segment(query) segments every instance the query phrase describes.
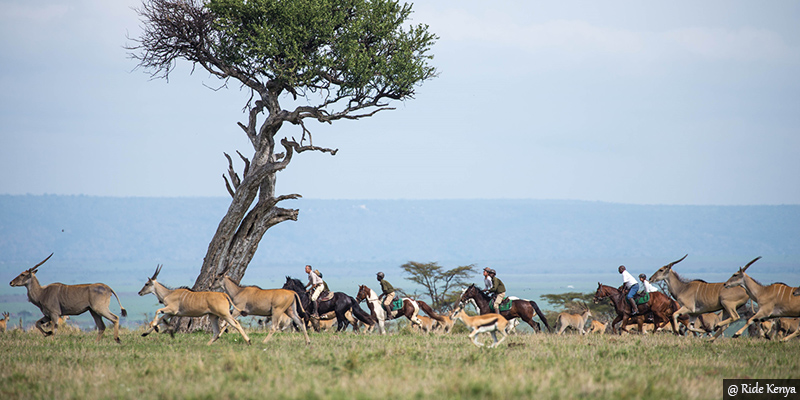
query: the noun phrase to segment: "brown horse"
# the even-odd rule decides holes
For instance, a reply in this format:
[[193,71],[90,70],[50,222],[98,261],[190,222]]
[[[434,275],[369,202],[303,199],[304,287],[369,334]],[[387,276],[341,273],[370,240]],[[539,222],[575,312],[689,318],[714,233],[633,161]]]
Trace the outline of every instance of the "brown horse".
[[[518,299],[512,301],[512,305],[510,309],[506,311],[501,311],[500,314],[509,321],[515,318],[520,318],[533,328],[536,333],[541,331],[540,325],[532,319],[537,314],[544,324],[548,332],[553,332],[545,316],[534,301]],[[459,302],[464,303],[471,299],[475,301],[480,314],[485,314],[495,312],[490,310],[490,296],[486,294],[472,284],[462,293]]]
[[[680,335],[677,328],[670,317],[675,310],[673,301],[661,292],[652,292],[650,295],[650,300],[646,303],[638,305],[638,314],[634,319],[637,324],[639,332],[642,332],[642,327],[645,320],[646,314],[652,312],[655,328],[656,330],[664,326],[668,322],[672,324],[673,331],[676,335]],[[611,322],[612,333],[617,334],[615,326],[618,322],[623,321],[627,322],[621,325],[620,330],[627,332],[625,328],[629,319],[631,318],[631,312],[629,303],[625,300],[625,295],[618,289],[610,286],[604,285],[598,282],[598,288],[594,297],[594,302],[598,303],[604,298],[609,298],[617,313],[616,318]]]
[[356,300],[357,303],[366,300],[372,315],[378,322],[379,330],[381,334],[385,334],[384,321],[399,318],[404,316],[410,320],[412,324],[421,326],[422,322],[418,317],[420,306],[413,300],[409,298],[403,298],[403,308],[392,312],[392,315],[387,316],[382,304],[377,295],[372,289],[364,285],[360,285]]

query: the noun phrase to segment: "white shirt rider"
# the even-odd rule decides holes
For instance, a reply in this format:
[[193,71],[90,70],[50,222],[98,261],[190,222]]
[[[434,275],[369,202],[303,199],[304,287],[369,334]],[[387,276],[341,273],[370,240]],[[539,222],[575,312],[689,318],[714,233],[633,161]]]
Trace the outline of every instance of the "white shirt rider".
[[625,269],[622,273],[623,283],[625,288],[628,289],[632,287],[634,285],[638,284],[637,280],[626,270]]

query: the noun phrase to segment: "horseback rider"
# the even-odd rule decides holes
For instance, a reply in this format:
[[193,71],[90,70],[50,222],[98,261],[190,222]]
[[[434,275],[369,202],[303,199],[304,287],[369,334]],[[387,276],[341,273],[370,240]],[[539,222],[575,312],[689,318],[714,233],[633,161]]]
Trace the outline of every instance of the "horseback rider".
[[305,271],[308,275],[309,282],[304,288],[309,288],[312,307],[312,312],[311,314],[313,318],[319,318],[318,309],[318,299],[325,287],[324,283],[320,276],[312,270],[312,268],[309,264],[305,266]]
[[[326,293],[330,292],[329,288],[327,284],[323,278],[323,289],[322,294],[326,294]],[[315,269],[314,272],[317,275],[322,279],[323,277],[322,273],[317,269]],[[320,296],[323,297],[325,296]]]
[[485,267],[483,271],[485,288],[484,291],[485,292],[492,288],[492,279],[489,273],[492,269],[488,267]]
[[382,304],[386,312],[388,317],[391,318],[392,314],[391,308],[391,304],[395,297],[395,290],[391,284],[386,280],[384,279],[385,275],[383,272],[377,272],[377,279],[380,283],[382,291],[382,293],[379,297],[379,299],[383,296],[383,300]]
[[643,289],[639,288],[641,292],[642,290],[647,293],[651,293],[659,291],[656,287],[655,287],[646,279],[646,275],[642,273],[642,274],[639,275],[639,279],[643,288]]
[[631,315],[635,315],[638,314],[638,308],[635,301],[633,297],[639,290],[640,285],[639,284],[630,272],[627,271],[625,266],[621,265],[618,269],[619,273],[622,275],[623,281],[623,288],[629,290],[626,297],[631,307],[632,312]]
[[491,288],[485,290],[485,292],[493,294],[494,298],[493,300],[494,308],[494,313],[500,313],[500,305],[505,298],[506,294],[506,290],[504,284],[500,279],[496,277],[496,271],[493,269],[489,269],[489,271],[483,271],[491,277]]

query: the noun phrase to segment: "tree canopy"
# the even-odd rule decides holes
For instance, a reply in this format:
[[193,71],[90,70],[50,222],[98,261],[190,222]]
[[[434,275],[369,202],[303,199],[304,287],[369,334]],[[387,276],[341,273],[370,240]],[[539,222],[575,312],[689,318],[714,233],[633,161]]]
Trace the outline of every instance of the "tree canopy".
[[446,270],[435,262],[429,263],[422,263],[411,261],[400,266],[409,277],[407,279],[422,286],[424,290],[431,300],[431,307],[440,311],[456,302],[460,295],[459,289],[466,285],[466,280],[477,272],[474,265],[461,266]]
[[[191,62],[193,72],[198,66],[221,80],[221,87],[236,81],[250,93],[245,101],[246,121],[237,123],[253,146],[251,157],[237,151],[244,165],[241,176],[235,169],[231,157],[225,154],[229,167],[223,177],[232,201],[211,242],[193,290],[208,290],[221,275],[228,275],[238,282],[242,277],[265,232],[277,223],[297,219],[299,211],[277,206],[281,201],[299,198],[300,194],[276,195],[276,174],[287,167],[295,154],[312,151],[336,154],[337,149],[315,146],[305,120],[331,123],[336,120],[365,118],[390,108],[390,101],[412,99],[417,85],[437,75],[430,51],[437,38],[424,24],[410,25],[411,5],[390,0],[144,0],[137,11],[142,21],[142,32],[127,48],[131,57],[154,78],[168,79],[179,61]],[[286,122],[301,127],[300,140],[289,134],[277,135]],[[284,151],[275,149],[279,142]]]

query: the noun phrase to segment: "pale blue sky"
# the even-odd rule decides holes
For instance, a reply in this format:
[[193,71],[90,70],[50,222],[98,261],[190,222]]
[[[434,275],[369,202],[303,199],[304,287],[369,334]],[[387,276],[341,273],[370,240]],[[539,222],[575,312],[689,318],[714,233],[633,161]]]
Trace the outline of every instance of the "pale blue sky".
[[[433,50],[440,77],[419,87],[416,98],[367,120],[326,125],[310,124],[316,145],[341,149],[337,156],[303,153],[278,177],[280,193],[299,193],[308,198],[507,198],[562,199],[653,204],[800,204],[800,2],[705,1],[651,2],[426,1],[415,4],[414,22],[427,23],[441,38]],[[179,66],[168,81],[152,80],[125,55],[126,34],[137,36],[140,23],[131,8],[140,2],[127,0],[19,1],[0,0],[0,169],[0,194],[80,194],[106,196],[227,196],[221,176],[227,167],[222,152],[252,154],[252,150],[235,122],[244,120],[242,109],[249,95],[234,85],[219,91],[209,90],[220,84],[201,69],[190,75],[187,63]],[[298,137],[298,128],[287,124],[280,133]],[[287,97],[282,105],[287,109],[296,107]]]

